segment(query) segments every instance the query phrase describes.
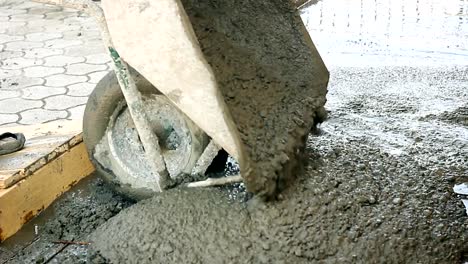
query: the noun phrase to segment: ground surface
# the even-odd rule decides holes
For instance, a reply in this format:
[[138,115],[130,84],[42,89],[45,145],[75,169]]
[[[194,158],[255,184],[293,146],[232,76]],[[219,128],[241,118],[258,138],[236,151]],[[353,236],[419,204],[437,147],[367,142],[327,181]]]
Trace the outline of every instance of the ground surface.
[[[468,77],[462,74],[466,69],[392,67],[388,68],[338,68],[334,70],[329,95],[331,113],[329,119],[323,126],[321,136],[310,136],[306,157],[309,164],[294,186],[284,192],[281,201],[267,204],[262,210],[261,205],[230,204],[226,193],[212,190],[169,192],[129,208],[99,228],[91,238],[93,250],[97,250],[113,263],[150,263],[154,261],[182,263],[232,262],[239,263],[310,263],[316,261],[351,263],[362,261],[366,263],[458,263],[467,251],[468,221],[463,205],[452,189],[453,183],[466,179],[468,156],[467,126],[455,118],[447,120],[446,116],[457,116],[461,108],[466,118]],[[427,115],[433,112],[437,101],[456,98],[442,114]],[[408,91],[407,87],[419,87],[421,92],[415,89]]]
[[[331,72],[327,108],[330,118],[322,125],[320,135],[310,135],[305,158],[308,163],[294,185],[285,191],[280,201],[265,205],[229,199],[233,194],[224,190],[172,191],[142,202],[123,211],[106,223],[100,225],[129,204],[93,180],[86,182],[54,207],[60,217],[50,216],[49,220],[38,224],[41,239],[22,250],[17,250],[29,244],[30,239],[16,236],[2,245],[0,263],[43,263],[62,246],[51,243],[58,239],[92,241],[93,245],[83,246],[71,245],[51,259],[50,263],[75,263],[94,256],[96,251],[116,263],[192,262],[220,261],[265,263],[311,263],[318,261],[352,263],[459,263],[467,259],[468,219],[460,198],[452,190],[453,184],[467,181],[468,169],[468,76],[466,39],[468,35],[467,18],[468,3],[464,1],[391,1],[361,1],[360,5],[351,5],[349,1],[339,1],[340,8],[334,8],[336,1],[325,1],[304,10],[303,17],[318,48]],[[73,199],[81,187],[87,189],[86,199]],[[22,232],[32,238],[33,227]]]
[[0,251],[0,263],[81,263],[85,262],[87,249],[87,245],[76,245],[56,244],[55,242],[63,240],[68,241],[86,241],[88,234],[124,208],[133,203],[114,193],[98,178],[92,175],[78,184],[74,187],[38,216],[29,223],[13,237],[1,244]]
[[67,9],[20,0],[0,0],[0,126],[36,124],[63,119],[81,119],[88,96],[94,88],[96,83],[109,71],[108,60],[95,21],[77,10]]

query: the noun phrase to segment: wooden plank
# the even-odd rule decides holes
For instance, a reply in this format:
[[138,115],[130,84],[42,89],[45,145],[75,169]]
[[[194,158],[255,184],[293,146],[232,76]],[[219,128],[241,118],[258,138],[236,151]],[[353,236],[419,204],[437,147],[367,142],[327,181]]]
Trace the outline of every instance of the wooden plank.
[[24,134],[26,138],[25,148],[17,152],[0,156],[0,189],[8,188],[23,178],[27,177],[58,156],[82,141],[81,130],[81,121],[61,121],[44,124],[29,126],[10,127],[2,129],[2,133],[8,131],[15,133],[19,132]]
[[88,157],[86,149],[83,142],[66,151],[46,165],[37,170],[28,177],[24,179],[7,189],[0,189],[0,242],[11,236],[19,230],[23,225],[40,212],[46,208],[59,196],[80,180],[93,172],[94,168]]

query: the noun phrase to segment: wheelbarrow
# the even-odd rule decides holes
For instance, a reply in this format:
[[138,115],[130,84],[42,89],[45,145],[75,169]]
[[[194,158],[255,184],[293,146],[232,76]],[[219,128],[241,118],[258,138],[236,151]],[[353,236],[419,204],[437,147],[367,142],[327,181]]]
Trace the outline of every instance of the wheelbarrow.
[[[83,10],[98,20],[107,52],[112,59],[113,70],[100,81],[90,96],[85,109],[83,131],[85,144],[98,172],[119,191],[138,200],[176,185],[200,179],[221,148],[239,163],[240,175],[207,181],[215,184],[242,180],[248,191],[265,198],[272,198],[290,182],[298,172],[309,132],[327,116],[324,108],[329,74],[297,11],[290,2],[283,0],[260,1],[256,0],[102,0],[101,4],[85,0],[34,0],[38,2]],[[187,185],[198,186],[203,184],[196,182]]]

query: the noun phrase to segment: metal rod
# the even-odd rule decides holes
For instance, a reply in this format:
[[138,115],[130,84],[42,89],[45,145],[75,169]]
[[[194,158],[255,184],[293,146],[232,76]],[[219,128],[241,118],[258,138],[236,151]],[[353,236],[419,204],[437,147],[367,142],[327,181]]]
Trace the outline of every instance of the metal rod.
[[235,176],[230,176],[219,178],[209,178],[206,180],[196,182],[188,183],[185,186],[190,188],[195,187],[207,187],[223,185],[233,183],[238,183],[243,181],[241,175],[233,175]]
[[209,167],[213,160],[217,155],[221,147],[216,144],[213,140],[210,140],[210,142],[201,155],[198,159],[195,165],[192,170],[191,175],[204,175],[208,167]]
[[102,8],[98,5],[90,0],[32,0],[41,3],[56,5],[68,8],[73,8],[82,11],[95,18],[100,27],[103,41],[106,46],[106,50],[112,59],[113,63],[113,69],[115,73],[137,131],[145,151],[145,154],[150,165],[153,173],[156,179],[156,188],[161,192],[170,182],[170,176],[167,170],[164,158],[162,157],[158,139],[153,131],[144,108],[144,105],[141,94],[138,90],[129,70],[127,63],[121,58],[115,49],[112,42]]

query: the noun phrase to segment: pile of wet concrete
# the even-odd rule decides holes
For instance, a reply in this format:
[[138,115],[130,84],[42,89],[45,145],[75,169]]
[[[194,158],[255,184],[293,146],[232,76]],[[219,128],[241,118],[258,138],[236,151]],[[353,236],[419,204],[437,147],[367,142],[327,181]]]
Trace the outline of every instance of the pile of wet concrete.
[[[305,154],[306,165],[293,184],[275,202],[263,203],[255,199],[245,202],[230,199],[229,192],[215,189],[185,190],[172,190],[128,208],[96,230],[90,238],[93,242],[90,253],[91,260],[118,263],[286,263],[340,262],[345,263],[461,263],[468,251],[468,219],[462,203],[452,189],[453,184],[466,179],[468,168],[468,138],[463,122],[440,122],[447,112],[455,112],[468,98],[464,90],[468,81],[463,68],[431,68],[391,67],[387,68],[342,68],[333,70],[329,98],[330,119],[323,124],[320,135],[310,135]],[[436,101],[441,105],[435,105],[426,103]],[[429,118],[432,114],[439,118]]]
[[316,262],[365,263],[459,263],[466,259],[468,248],[468,218],[460,198],[452,190],[453,185],[465,181],[468,170],[468,132],[463,122],[445,122],[443,117],[451,113],[457,114],[467,101],[465,68],[431,68],[392,67],[388,68],[333,68],[329,97],[329,119],[321,126],[319,135],[309,135],[305,156],[304,170],[296,175],[296,180],[279,196],[279,200],[265,203],[252,199],[245,201],[246,195],[240,195],[241,199],[232,199],[233,189],[175,189],[128,207],[130,203],[111,193],[101,184],[97,184],[84,199],[76,199],[70,194],[66,203],[56,206],[58,213],[42,230],[51,233],[18,254],[9,263],[43,262],[61,247],[49,244],[55,240],[91,241],[90,245],[71,245],[52,259],[58,263],[206,263],[312,263]]
[[[309,164],[294,186],[284,192],[280,201],[265,204],[251,201],[246,204],[230,201],[226,193],[212,189],[170,191],[140,203],[122,212],[97,230],[92,236],[93,256],[99,255],[112,263],[252,263],[310,263],[316,261],[351,263],[361,262],[368,263],[455,263],[460,260],[467,249],[466,217],[464,207],[450,190],[450,180],[435,174],[421,172],[417,163],[409,157],[395,158],[379,150],[363,144],[337,142],[319,146],[312,143],[318,152],[309,149]],[[311,142],[318,139],[311,136]]]

